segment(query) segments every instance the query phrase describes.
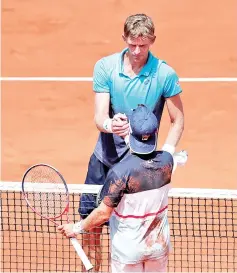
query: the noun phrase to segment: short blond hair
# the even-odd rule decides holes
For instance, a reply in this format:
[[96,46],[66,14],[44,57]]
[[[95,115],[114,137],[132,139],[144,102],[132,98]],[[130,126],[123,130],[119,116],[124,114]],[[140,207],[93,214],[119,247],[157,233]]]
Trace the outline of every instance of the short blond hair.
[[126,38],[129,37],[137,38],[138,37],[147,37],[152,39],[155,37],[154,32],[155,34],[155,29],[154,24],[151,18],[148,16],[144,14],[134,14],[136,15],[132,15],[127,18],[124,25],[124,35]]

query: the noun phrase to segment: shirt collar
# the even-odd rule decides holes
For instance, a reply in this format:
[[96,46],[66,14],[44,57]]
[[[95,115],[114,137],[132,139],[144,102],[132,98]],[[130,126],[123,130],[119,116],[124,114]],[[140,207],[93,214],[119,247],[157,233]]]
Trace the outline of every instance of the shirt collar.
[[[148,59],[146,64],[143,67],[139,74],[140,77],[140,75],[149,76],[150,73],[152,69],[152,65],[153,57],[154,57],[152,53],[149,51],[148,55]],[[119,64],[119,73],[124,74],[123,58],[125,53],[128,51],[128,48],[126,48],[120,53]]]

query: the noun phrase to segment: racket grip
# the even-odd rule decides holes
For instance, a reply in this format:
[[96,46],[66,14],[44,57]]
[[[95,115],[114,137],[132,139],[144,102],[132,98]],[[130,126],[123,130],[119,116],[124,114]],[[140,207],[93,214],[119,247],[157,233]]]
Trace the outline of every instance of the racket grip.
[[77,240],[76,238],[70,238],[70,240],[76,251],[82,262],[86,269],[87,270],[89,270],[93,268],[93,266],[90,262],[88,258],[85,253],[80,244]]

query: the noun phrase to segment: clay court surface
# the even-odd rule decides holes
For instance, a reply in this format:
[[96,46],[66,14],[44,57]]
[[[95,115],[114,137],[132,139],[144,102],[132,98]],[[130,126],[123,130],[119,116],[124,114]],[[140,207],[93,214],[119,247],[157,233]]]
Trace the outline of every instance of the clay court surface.
[[[2,0],[2,77],[92,77],[94,63],[102,57],[122,50],[124,46],[121,37],[124,20],[130,14],[141,12],[149,14],[155,20],[157,40],[152,49],[153,53],[173,66],[181,78],[222,77],[236,77],[237,65],[237,41],[236,16],[237,4],[236,0],[220,1],[211,0],[205,1],[175,0],[171,1],[161,0],[132,1],[118,0],[88,1],[69,0],[65,1],[47,0]],[[93,99],[92,82],[73,82],[45,81],[33,82],[3,81],[2,85],[1,134],[1,181],[20,181],[26,168],[35,163],[44,162],[55,166],[62,172],[68,183],[84,183],[89,158],[94,148],[98,133],[93,121]],[[185,131],[177,149],[186,149],[189,153],[189,160],[186,166],[177,170],[173,178],[173,187],[204,188],[217,188],[236,189],[237,129],[236,115],[237,99],[237,82],[181,82],[183,89],[182,97],[185,111]],[[169,120],[165,110],[160,130],[159,147],[163,144],[168,131]],[[184,262],[191,259],[185,251],[194,245],[199,246],[202,242],[193,242],[190,237],[182,250]],[[215,242],[215,248],[220,247],[225,241]],[[216,264],[227,254],[222,252],[222,258],[217,257]],[[229,241],[229,248],[233,247],[233,241]],[[17,238],[15,243],[22,243]],[[206,255],[205,249],[201,254]],[[225,259],[221,264],[225,266]],[[180,267],[175,263],[176,269]]]
[[[152,49],[153,53],[173,66],[181,78],[220,77],[236,77],[237,65],[237,35],[235,19],[237,6],[236,0],[220,1],[176,1],[155,0],[139,1],[108,0],[100,1],[79,1],[75,0],[59,1],[52,0],[30,1],[3,0],[2,5],[2,77],[28,77],[32,76],[49,77],[92,77],[94,63],[101,57],[122,50],[124,46],[121,37],[124,19],[132,13],[143,12],[148,14],[155,20],[157,40]],[[26,168],[35,163],[44,162],[56,166],[64,175],[68,183],[84,183],[89,157],[94,147],[98,133],[93,122],[93,101],[92,82],[28,82],[2,82],[2,166],[1,180],[19,181]],[[189,161],[186,167],[178,170],[173,179],[173,187],[236,188],[237,130],[236,116],[237,96],[237,82],[183,83],[183,100],[186,118],[185,131],[178,148],[189,150]],[[169,121],[165,112],[160,131],[159,147],[161,147],[167,133]]]

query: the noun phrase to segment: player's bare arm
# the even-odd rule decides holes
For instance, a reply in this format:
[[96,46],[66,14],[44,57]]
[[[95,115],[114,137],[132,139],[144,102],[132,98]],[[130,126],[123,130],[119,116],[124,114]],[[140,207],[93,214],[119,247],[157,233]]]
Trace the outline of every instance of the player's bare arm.
[[109,133],[113,133],[122,137],[127,135],[129,128],[127,117],[124,114],[120,113],[116,115],[111,119],[109,116],[110,94],[108,93],[96,93],[95,96],[95,114],[94,118],[97,128],[102,132]]
[[115,208],[111,207],[108,206],[102,201],[100,205],[94,210],[93,210],[91,214],[82,221],[82,225],[83,229],[84,230],[88,231],[94,228],[99,226],[108,221],[114,209]]
[[[84,231],[89,231],[94,228],[100,226],[104,223],[108,221],[114,209],[115,208],[107,206],[104,202],[100,202],[102,203],[95,209],[94,209],[88,217],[77,223],[80,224],[80,229]],[[73,222],[69,224],[65,224],[58,227],[58,231],[59,229],[64,236],[68,237],[74,237],[78,234],[75,231]]]
[[182,102],[179,94],[168,98],[166,98],[166,104],[170,119],[171,123],[171,126],[167,137],[165,143],[174,147],[176,147],[182,135],[184,128],[184,114]]
[[95,96],[95,111],[94,120],[97,127],[99,131],[104,132],[108,132],[103,128],[103,124],[105,120],[109,118],[109,110],[110,98],[110,94],[108,93],[96,93]]

